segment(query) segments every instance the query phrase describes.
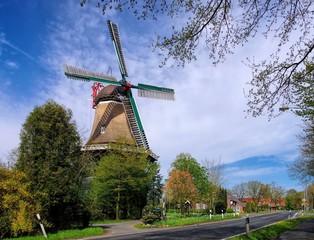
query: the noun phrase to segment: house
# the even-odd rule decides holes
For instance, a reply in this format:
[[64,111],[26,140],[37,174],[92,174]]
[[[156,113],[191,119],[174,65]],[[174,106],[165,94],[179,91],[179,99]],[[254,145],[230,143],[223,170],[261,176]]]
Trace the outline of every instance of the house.
[[242,201],[235,197],[231,195],[227,195],[227,208],[229,208],[233,209],[235,213],[239,213],[244,212],[245,208],[245,203],[242,202]]
[[[263,207],[267,206],[268,207],[270,211],[275,211],[279,209],[281,209],[285,207],[285,200],[283,199],[280,200],[275,202],[271,201],[271,199],[269,198],[261,198],[258,203],[258,207],[262,208]],[[244,203],[253,203],[254,201],[254,199],[252,198],[241,198],[240,200]]]

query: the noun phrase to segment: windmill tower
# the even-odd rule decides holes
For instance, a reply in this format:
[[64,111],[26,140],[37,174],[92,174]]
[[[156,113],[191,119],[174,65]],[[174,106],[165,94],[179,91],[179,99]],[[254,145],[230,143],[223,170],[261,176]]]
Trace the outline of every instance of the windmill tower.
[[[134,140],[137,146],[143,147],[149,150],[149,145],[145,133],[132,93],[131,89],[137,89],[139,97],[153,98],[157,99],[174,100],[174,90],[166,88],[143,84],[133,85],[125,80],[128,76],[127,70],[122,49],[118,26],[110,21],[108,21],[109,30],[116,53],[118,59],[119,67],[122,79],[119,81],[114,77],[106,74],[94,72],[89,70],[68,65],[64,65],[64,71],[66,76],[71,79],[95,82],[93,86],[93,106],[96,110],[92,130],[89,138],[82,150],[87,151],[99,151],[106,150],[110,142],[116,142],[122,136],[127,139]],[[158,157],[152,153],[151,157],[156,160]],[[101,83],[110,84],[103,88]]]

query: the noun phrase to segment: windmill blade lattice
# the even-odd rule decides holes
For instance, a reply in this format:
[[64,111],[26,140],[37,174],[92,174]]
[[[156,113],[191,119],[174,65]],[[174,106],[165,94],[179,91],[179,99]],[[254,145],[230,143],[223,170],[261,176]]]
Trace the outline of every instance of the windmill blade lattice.
[[173,89],[165,88],[154,86],[144,84],[140,84],[140,82],[137,87],[138,89],[138,96],[140,97],[151,98],[167,100],[175,100],[174,95],[174,91]]
[[120,85],[120,84],[116,79],[115,77],[105,74],[91,71],[83,68],[80,68],[66,64],[64,64],[64,72],[67,78],[76,80],[87,81],[91,81],[102,82],[116,85]]
[[111,37],[112,40],[115,48],[119,63],[119,65],[122,76],[124,76],[128,77],[128,75],[124,57],[122,49],[121,41],[117,24],[115,24],[108,20],[108,26]]

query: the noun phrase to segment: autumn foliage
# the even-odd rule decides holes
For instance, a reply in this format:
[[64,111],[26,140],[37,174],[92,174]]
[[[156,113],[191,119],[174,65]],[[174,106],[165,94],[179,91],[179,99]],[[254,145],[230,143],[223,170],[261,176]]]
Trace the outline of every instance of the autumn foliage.
[[170,174],[169,178],[167,182],[166,187],[167,197],[180,205],[181,214],[183,215],[184,211],[184,205],[185,201],[189,200],[190,202],[194,201],[197,197],[197,189],[189,172],[180,170],[173,170]]

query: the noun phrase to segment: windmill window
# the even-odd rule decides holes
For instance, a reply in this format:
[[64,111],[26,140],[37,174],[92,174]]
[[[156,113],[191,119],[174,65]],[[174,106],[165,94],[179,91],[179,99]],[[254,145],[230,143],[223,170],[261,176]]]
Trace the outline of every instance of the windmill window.
[[105,126],[101,126],[100,132],[102,133],[100,134],[104,134],[105,132]]

